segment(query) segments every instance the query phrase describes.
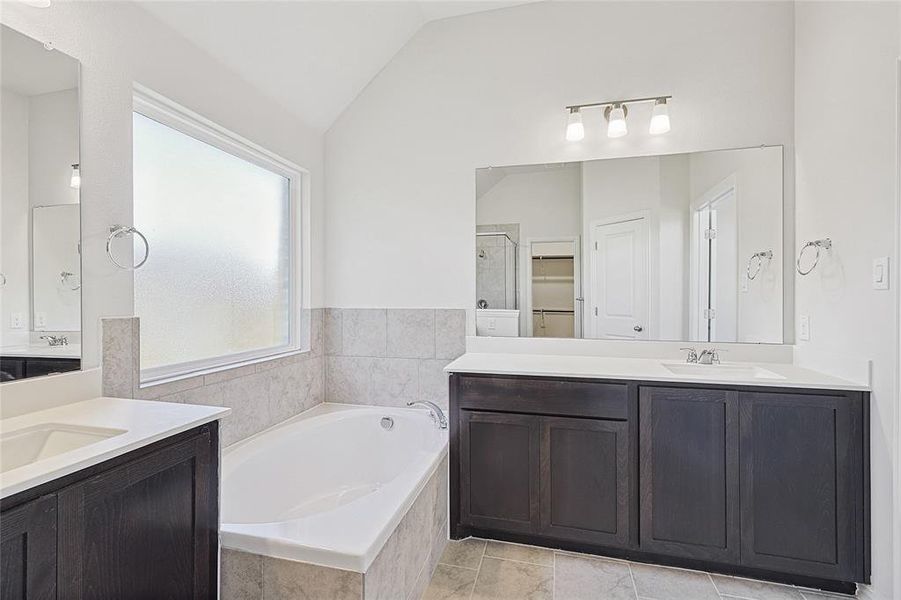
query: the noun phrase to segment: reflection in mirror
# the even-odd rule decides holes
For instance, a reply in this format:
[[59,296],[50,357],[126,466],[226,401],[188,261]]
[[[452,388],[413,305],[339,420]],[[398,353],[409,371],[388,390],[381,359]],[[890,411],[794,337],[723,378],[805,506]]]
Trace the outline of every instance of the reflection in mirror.
[[78,90],[79,68],[77,61],[3,25],[0,29],[0,112],[2,117],[0,143],[0,212],[2,216],[0,265],[0,380],[5,381],[78,369],[80,365],[81,307],[80,217],[79,198],[80,181],[78,128],[79,118]]
[[783,343],[783,162],[781,146],[553,164],[477,169],[477,311],[477,335],[574,338],[661,340],[711,342]]

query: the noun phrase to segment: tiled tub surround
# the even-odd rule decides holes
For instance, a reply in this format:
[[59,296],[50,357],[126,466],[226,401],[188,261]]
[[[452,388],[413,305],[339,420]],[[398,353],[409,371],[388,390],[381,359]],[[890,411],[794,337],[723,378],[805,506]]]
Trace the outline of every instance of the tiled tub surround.
[[429,400],[446,408],[448,403],[447,377],[443,368],[465,351],[465,309],[325,309],[324,319],[325,379],[325,397],[328,402],[390,406],[403,406],[411,400]]
[[309,311],[310,347],[309,351],[149,386],[140,386],[140,325],[138,317],[110,318],[102,319],[103,340],[102,359],[103,396],[141,399],[227,407],[233,412],[222,421],[220,434],[223,446],[228,446],[321,403],[324,399],[323,309],[313,309]]
[[[421,597],[447,541],[447,468],[446,443],[441,432],[430,430],[432,423],[421,415],[411,418],[394,408],[395,431],[381,430],[378,422],[380,410],[325,406],[230,449],[223,458],[223,535],[221,597],[225,600],[265,600],[305,598],[344,600],[407,600]],[[296,444],[296,454],[309,456],[303,445],[314,444],[336,460],[334,464],[298,466],[298,479],[315,482],[325,478],[323,487],[350,488],[361,475],[353,470],[357,461],[364,478],[372,478],[376,468],[364,460],[340,461],[340,452],[328,445],[346,446],[341,435],[352,435],[372,460],[385,461],[401,449],[403,456],[395,457],[397,461],[409,460],[400,474],[382,473],[388,478],[379,489],[353,501],[302,505],[303,516],[281,523],[252,523],[274,518],[268,511],[278,511],[292,503],[277,497],[275,502],[236,504],[233,512],[229,505],[231,493],[240,495],[249,485],[243,478],[265,478],[279,469],[266,469],[266,451],[284,453],[288,445]],[[366,567],[365,556],[341,555],[340,548],[367,547],[367,536],[380,529],[378,521],[387,522],[380,547]],[[390,520],[384,519],[393,507],[377,505],[384,499],[395,499],[406,490],[415,495],[404,514],[398,505]],[[359,566],[356,570],[326,566],[353,562]],[[295,556],[308,556],[322,564],[289,559]],[[440,441],[440,454],[428,454],[435,441]],[[405,451],[383,437],[395,435]],[[431,455],[439,463],[422,472]],[[267,493],[290,493],[290,485]],[[268,540],[257,537],[271,530],[273,538]],[[357,429],[372,424],[371,433]],[[253,446],[265,443],[259,455]],[[229,525],[230,517],[242,523]],[[289,428],[299,426],[294,436]],[[229,490],[231,476],[235,489]],[[409,425],[417,429],[403,432]]]

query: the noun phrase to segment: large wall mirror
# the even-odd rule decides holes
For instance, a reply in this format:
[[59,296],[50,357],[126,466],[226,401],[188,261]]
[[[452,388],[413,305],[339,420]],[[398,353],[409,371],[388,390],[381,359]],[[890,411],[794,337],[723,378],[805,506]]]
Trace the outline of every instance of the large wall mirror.
[[0,380],[5,381],[80,369],[81,305],[79,118],[79,62],[7,27],[0,29],[0,111],[2,115],[0,142],[0,214],[2,221],[0,250]]
[[786,286],[783,280],[783,150],[780,146],[565,163],[477,169],[476,297],[477,335],[492,336],[659,340],[703,342],[782,343]]

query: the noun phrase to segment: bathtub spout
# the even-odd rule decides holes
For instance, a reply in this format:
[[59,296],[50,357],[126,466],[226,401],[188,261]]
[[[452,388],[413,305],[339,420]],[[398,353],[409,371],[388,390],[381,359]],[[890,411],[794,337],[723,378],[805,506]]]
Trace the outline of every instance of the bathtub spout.
[[429,401],[411,401],[406,403],[409,408],[418,405],[422,405],[428,408],[431,416],[433,420],[440,429],[448,429],[448,421],[444,413],[440,407],[434,403]]

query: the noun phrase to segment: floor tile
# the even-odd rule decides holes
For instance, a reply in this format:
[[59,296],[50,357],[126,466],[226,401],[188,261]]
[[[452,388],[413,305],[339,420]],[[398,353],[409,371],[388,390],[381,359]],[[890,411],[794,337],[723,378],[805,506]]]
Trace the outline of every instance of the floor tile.
[[548,549],[522,545],[493,541],[488,540],[484,556],[530,563],[540,565],[549,566],[553,566],[554,556],[553,551]]
[[611,561],[560,553],[555,555],[554,578],[554,600],[635,600],[636,595],[629,564],[625,562]]
[[471,599],[476,600],[553,600],[553,567],[536,565],[493,558],[485,556],[482,561]]
[[476,570],[439,564],[434,573],[428,587],[422,596],[422,600],[469,600],[478,571]]
[[718,575],[710,575],[717,590],[721,595],[756,600],[803,600],[803,595],[795,588],[754,580]]
[[440,564],[463,567],[474,569],[478,568],[485,550],[486,544],[485,540],[472,538],[456,541],[450,539],[439,561]]
[[721,600],[709,577],[706,573],[695,572],[636,563],[630,563],[639,598],[644,597],[656,600]]

